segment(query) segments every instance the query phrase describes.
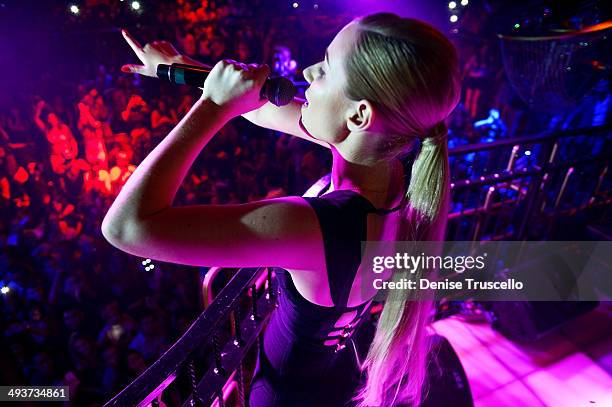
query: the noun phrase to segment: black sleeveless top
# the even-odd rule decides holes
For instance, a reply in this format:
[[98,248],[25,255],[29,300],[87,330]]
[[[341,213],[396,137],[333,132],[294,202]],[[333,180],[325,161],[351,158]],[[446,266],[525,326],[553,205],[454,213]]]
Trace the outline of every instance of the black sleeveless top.
[[[328,282],[334,307],[324,307],[308,301],[297,290],[288,271],[275,267],[279,290],[278,307],[274,312],[266,329],[251,388],[250,403],[251,407],[272,406],[349,406],[362,379],[359,363],[367,353],[372,337],[360,334],[359,328],[368,318],[371,301],[352,307],[347,306],[350,291],[361,261],[361,242],[367,240],[367,216],[371,213],[388,213],[401,209],[397,207],[389,210],[375,208],[370,201],[356,192],[347,190],[337,190],[321,196],[331,186],[327,180],[327,186],[320,191],[317,197],[304,197],[316,213],[323,237]],[[356,313],[351,321],[339,327],[334,326],[342,315],[348,312]],[[411,159],[408,166],[404,165],[405,179],[409,179]],[[325,177],[318,183],[325,182]]]

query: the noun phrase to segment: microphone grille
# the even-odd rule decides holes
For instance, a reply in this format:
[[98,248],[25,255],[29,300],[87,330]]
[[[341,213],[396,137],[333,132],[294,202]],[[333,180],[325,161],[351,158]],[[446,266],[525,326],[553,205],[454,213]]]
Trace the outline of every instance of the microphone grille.
[[293,83],[287,78],[278,76],[278,77],[269,78],[264,85],[264,94],[270,101],[272,103],[277,106],[281,106],[286,105],[292,101],[297,91],[297,90]]

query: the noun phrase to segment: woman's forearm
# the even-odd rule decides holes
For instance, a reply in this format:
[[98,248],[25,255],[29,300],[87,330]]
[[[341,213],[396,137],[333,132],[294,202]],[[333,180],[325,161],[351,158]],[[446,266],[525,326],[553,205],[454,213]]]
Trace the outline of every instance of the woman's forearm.
[[104,218],[102,225],[102,231],[107,240],[120,239],[130,228],[137,228],[139,223],[171,206],[176,193],[193,162],[201,150],[229,119],[223,110],[211,101],[205,100],[198,100],[188,113],[160,144],[143,160],[125,184]]
[[307,134],[300,128],[299,123],[301,112],[301,108],[304,101],[298,98],[294,98],[289,104],[282,106],[276,106],[269,102],[258,109],[242,114],[242,117],[254,124],[261,127],[292,135],[320,145],[329,149],[329,144],[325,142],[316,139]]

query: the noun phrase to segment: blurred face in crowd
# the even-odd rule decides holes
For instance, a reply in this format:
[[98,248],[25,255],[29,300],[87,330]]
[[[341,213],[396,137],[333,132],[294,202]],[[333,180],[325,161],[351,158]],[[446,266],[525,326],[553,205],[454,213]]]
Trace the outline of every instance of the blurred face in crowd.
[[130,352],[127,359],[128,364],[128,368],[132,374],[138,374],[146,369],[146,363],[143,357],[137,352]]
[[250,56],[250,52],[249,45],[242,41],[238,43],[238,44],[237,50],[239,61],[247,63],[247,62],[251,62],[249,60]]
[[126,167],[129,165],[129,161],[127,153],[125,151],[121,151],[117,153],[116,158],[116,165],[122,168]]
[[70,277],[65,280],[64,287],[64,292],[69,295],[73,296],[75,294],[76,288],[76,278],[74,277]]
[[42,316],[42,313],[39,307],[37,306],[35,307],[33,307],[30,311],[30,320],[34,321],[38,321],[41,320]]
[[144,335],[150,337],[150,336],[154,336],[157,332],[158,331],[157,327],[157,323],[155,319],[152,315],[146,315],[141,321],[141,330]]
[[118,367],[119,365],[119,352],[117,348],[113,346],[112,346],[105,349],[103,355],[104,360],[109,366]]
[[49,123],[52,127],[55,127],[59,125],[59,120],[56,114],[52,113],[50,113],[47,118],[47,119]]
[[218,59],[225,51],[225,46],[223,42],[219,40],[213,40],[213,41],[210,46],[211,56],[214,60]]
[[272,62],[273,64],[272,69],[275,73],[284,76],[291,75],[295,73],[296,63],[291,58],[291,52],[289,48],[283,45],[279,45],[274,47]]
[[99,109],[103,108],[105,107],[104,100],[101,95],[98,95],[95,99],[95,107]]
[[54,201],[52,205],[53,205],[53,207],[56,212],[60,212],[62,211],[64,206],[62,202],[58,201]]
[[94,355],[95,353],[95,348],[93,342],[86,338],[79,338],[74,342],[73,347],[75,352],[80,356],[86,359]]
[[116,323],[118,322],[120,318],[120,314],[119,305],[116,301],[112,301],[104,306],[102,313],[102,317],[109,323]]
[[67,327],[72,331],[77,330],[81,324],[84,318],[82,311],[78,309],[72,309],[64,312],[64,322]]
[[44,376],[48,378],[52,377],[54,373],[54,367],[53,360],[49,354],[45,352],[37,354],[34,358],[34,364],[39,372]]
[[27,289],[26,296],[27,299],[34,302],[40,302],[44,301],[44,288],[41,286],[37,286],[35,287],[31,287]]
[[23,361],[26,357],[27,352],[24,344],[20,342],[14,342],[10,344],[10,349],[12,353],[17,359],[19,362]]

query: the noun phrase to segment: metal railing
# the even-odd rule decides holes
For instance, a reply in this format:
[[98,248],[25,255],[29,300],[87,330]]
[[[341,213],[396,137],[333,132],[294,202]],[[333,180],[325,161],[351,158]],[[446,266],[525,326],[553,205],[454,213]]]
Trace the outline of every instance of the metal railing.
[[[271,269],[250,269],[244,268],[237,271],[204,312],[198,317],[184,334],[156,361],[137,378],[105,405],[121,407],[128,406],[145,406],[157,404],[159,395],[175,380],[181,369],[185,369],[189,377],[192,393],[182,406],[211,405],[216,398],[219,406],[224,406],[223,388],[227,381],[236,381],[241,391],[245,389],[241,369],[242,360],[256,341],[276,303]],[[199,381],[197,378],[194,365],[198,349],[205,344],[212,345],[212,362]],[[262,273],[266,273],[267,283],[263,288],[263,293],[259,295],[255,282]],[[232,317],[231,337],[227,339],[221,330],[229,321]],[[244,392],[242,394],[241,406],[244,401]]]
[[[451,172],[454,176],[451,184],[452,200],[447,237],[448,240],[513,240],[550,238],[555,221],[561,216],[604,207],[611,203],[611,182],[609,167],[612,155],[612,126],[603,126],[528,137],[523,137],[457,148],[450,151]],[[455,174],[463,171],[465,177],[458,179]]]
[[[454,178],[452,183],[453,207],[450,214],[448,240],[508,239],[513,240],[546,236],[554,222],[561,216],[596,208],[607,210],[612,200],[609,166],[611,155],[611,126],[530,137],[524,137],[456,148],[450,151],[453,168],[486,161],[487,166],[481,175],[460,179]],[[136,406],[159,405],[159,396],[175,379],[181,370],[186,371],[191,391],[182,406],[225,406],[231,400],[231,405],[245,406],[248,374],[244,371],[245,357],[261,345],[260,338],[269,317],[276,304],[275,280],[271,268],[239,269],[216,295],[212,290],[212,280],[221,273],[215,267],[205,280],[204,296],[207,307],[180,339],[162,356],[127,387],[105,405],[110,406]],[[197,351],[204,345],[209,345],[212,358],[208,363],[197,360]],[[581,149],[592,151],[595,142],[600,144],[596,154],[579,154]],[[195,363],[204,364],[203,374],[198,380]],[[521,158],[526,150],[535,155],[526,163]],[[595,140],[584,147],[584,139]],[[566,159],[571,150],[571,160]]]

